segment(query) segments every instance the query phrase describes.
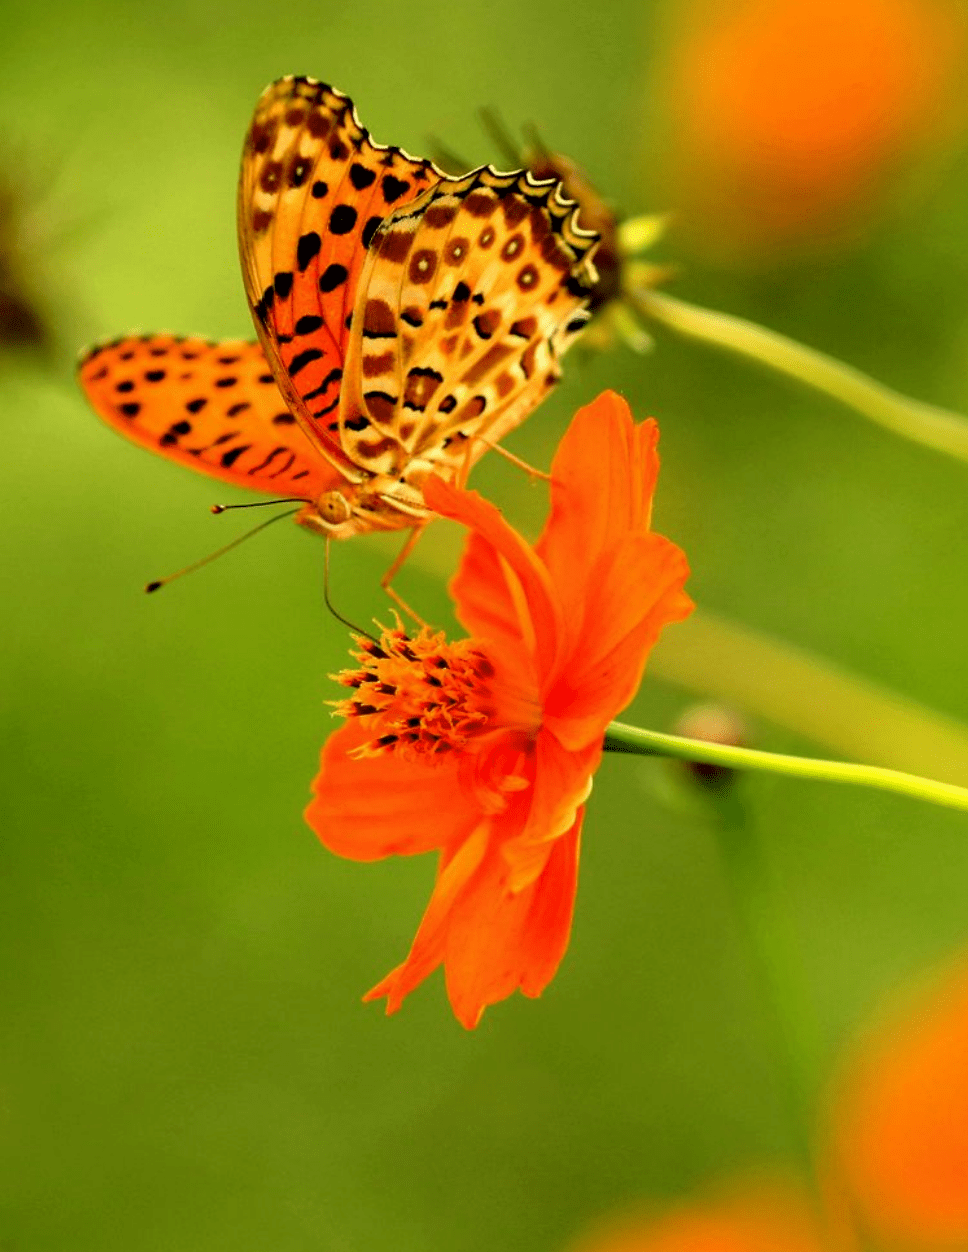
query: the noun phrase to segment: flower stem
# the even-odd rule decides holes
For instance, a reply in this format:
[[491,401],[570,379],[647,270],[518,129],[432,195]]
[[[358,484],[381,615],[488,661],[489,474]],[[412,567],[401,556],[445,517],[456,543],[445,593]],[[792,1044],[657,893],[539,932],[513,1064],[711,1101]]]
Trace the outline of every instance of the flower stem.
[[633,287],[625,293],[639,313],[683,335],[753,359],[829,395],[897,434],[968,463],[968,420],[956,413],[906,397],[834,358],[749,321],[717,311],[704,309],[659,291],[643,287]]
[[809,1005],[804,972],[786,910],[782,907],[773,875],[748,805],[735,784],[708,792],[711,828],[733,905],[762,994],[769,1007],[769,1021],[782,1089],[794,1140],[808,1182],[812,1185],[816,1177],[813,1135],[815,1089],[819,1078],[819,1045],[816,1022]]
[[838,663],[704,607],[663,637],[662,644],[648,663],[651,676],[717,702],[736,707],[819,745],[815,751],[849,760],[865,760],[880,766],[968,785],[968,728],[951,715],[943,714],[844,668]]
[[910,796],[942,806],[968,811],[968,788],[878,766],[802,757],[714,743],[642,729],[612,721],[606,732],[604,745],[606,750],[644,755],[659,755],[723,766],[739,770],[758,770],[814,780],[863,786]]

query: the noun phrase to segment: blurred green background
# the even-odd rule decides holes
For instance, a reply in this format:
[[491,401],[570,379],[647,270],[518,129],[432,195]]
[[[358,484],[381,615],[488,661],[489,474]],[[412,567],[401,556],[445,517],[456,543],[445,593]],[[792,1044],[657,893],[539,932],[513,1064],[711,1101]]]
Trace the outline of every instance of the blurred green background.
[[[490,1010],[473,1035],[454,1023],[437,975],[391,1020],[359,997],[405,954],[433,880],[432,858],[359,867],[325,853],[301,819],[347,638],[321,605],[322,544],[284,525],[190,579],[147,599],[139,588],[242,531],[245,517],[210,518],[206,506],[231,494],[123,443],[88,411],[71,378],[71,355],[90,339],[140,329],[243,336],[251,331],[235,253],[234,194],[240,144],[259,91],[281,73],[309,73],[348,91],[377,139],[425,152],[431,134],[475,163],[496,158],[474,114],[494,102],[512,126],[530,120],[629,213],[674,208],[664,173],[677,130],[661,88],[676,7],[614,0],[603,9],[556,0],[301,6],[173,0],[164,5],[5,1],[0,42],[0,115],[7,179],[25,198],[24,268],[52,325],[52,360],[9,355],[0,361],[0,548],[3,572],[0,1117],[0,1249],[184,1250],[556,1250],[606,1208],[679,1194],[714,1173],[793,1157],[795,1145],[768,1009],[747,956],[705,820],[667,800],[664,765],[608,758],[590,804],[574,937],[557,979],[539,1003],[516,998]],[[816,652],[955,718],[966,716],[968,468],[898,441],[815,395],[661,334],[654,354],[571,355],[559,390],[508,444],[543,465],[574,410],[609,385],[662,424],[663,467],[655,524],[689,553],[695,601]],[[891,985],[968,941],[968,830],[963,817],[899,799],[759,777],[745,791],[793,930],[820,1036],[817,1087],[845,1039]],[[730,265],[709,256],[700,231],[672,230],[658,254],[681,265],[677,294],[757,320],[830,352],[921,398],[968,412],[968,165],[961,147],[929,154],[846,242],[793,259]],[[396,543],[365,538],[335,552],[334,596],[351,619],[387,613],[377,584]],[[397,585],[432,620],[451,622],[442,580],[460,537],[440,523]],[[495,457],[474,476],[521,526],[538,526],[544,494]],[[692,696],[648,679],[626,719],[668,729]],[[826,750],[753,718],[754,743],[781,751]]]

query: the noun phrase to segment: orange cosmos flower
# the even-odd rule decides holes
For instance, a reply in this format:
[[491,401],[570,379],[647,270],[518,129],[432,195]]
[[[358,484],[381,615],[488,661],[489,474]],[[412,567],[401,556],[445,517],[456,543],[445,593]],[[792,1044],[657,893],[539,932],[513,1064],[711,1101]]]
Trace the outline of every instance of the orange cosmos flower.
[[440,854],[437,881],[407,959],[371,990],[366,999],[385,997],[389,1013],[441,963],[452,1007],[464,1027],[475,1028],[485,1007],[519,989],[537,997],[553,976],[568,943],[576,885],[582,816],[609,722],[635,695],[648,654],[664,625],[687,616],[693,605],[682,589],[689,569],[678,547],[650,530],[651,503],[658,470],[656,423],[635,426],[625,401],[609,391],[578,413],[553,459],[550,519],[533,549],[487,500],[430,476],[424,494],[433,511],[468,526],[470,533],[460,568],[451,585],[457,616],[472,637],[452,644],[426,628],[410,639],[399,627],[359,643],[359,668],[340,677],[355,694],[340,707],[348,722],[326,743],[306,819],[329,850],[361,861],[436,850]]
[[792,1187],[775,1184],[760,1184],[730,1193],[684,1204],[658,1217],[631,1217],[593,1234],[573,1248],[570,1252],[825,1252],[825,1246],[806,1198]]
[[856,225],[907,159],[963,127],[964,110],[960,95],[965,29],[962,11],[948,0],[734,0],[691,0],[670,58],[668,81],[672,119],[677,208],[698,241],[754,256],[794,245],[824,246]]
[[968,1247],[968,962],[965,958],[887,1027],[875,1032],[858,1052],[841,1088],[834,1112],[834,1161],[841,1171],[846,1191],[859,1209],[862,1224],[893,1247],[924,1249],[963,1249]]

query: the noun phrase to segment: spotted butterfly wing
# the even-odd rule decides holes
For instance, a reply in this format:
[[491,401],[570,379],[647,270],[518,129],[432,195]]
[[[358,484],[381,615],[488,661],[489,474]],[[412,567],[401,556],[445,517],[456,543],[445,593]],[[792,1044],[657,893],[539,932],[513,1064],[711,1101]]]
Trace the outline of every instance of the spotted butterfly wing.
[[354,317],[362,332],[350,339],[338,426],[341,445],[354,461],[380,473],[411,478],[473,462],[529,413],[559,377],[558,360],[588,319],[587,304],[596,274],[590,256],[599,236],[578,226],[576,204],[563,196],[557,179],[537,180],[528,171],[500,174],[486,167],[436,185],[408,207],[395,211],[377,232],[362,272]]
[[403,486],[373,485],[371,490],[388,505],[389,525],[409,525],[420,510],[420,482],[432,468],[445,472],[472,462],[530,411],[558,376],[557,359],[580,328],[595,272],[589,256],[599,237],[577,225],[577,206],[562,195],[557,179],[537,180],[523,171],[503,175],[486,166],[461,177],[446,175],[430,162],[372,142],[345,95],[311,80],[286,78],[268,88],[259,104],[247,141],[239,194],[239,234],[246,284],[259,333],[284,395],[320,450],[353,484],[389,474]]
[[239,186],[238,231],[244,281],[259,335],[282,391],[296,416],[322,452],[354,482],[364,477],[341,449],[334,425],[352,324],[355,295],[368,247],[386,216],[447,177],[429,161],[412,158],[400,149],[376,145],[361,125],[351,100],[335,89],[310,79],[289,77],[272,84],[261,96],[246,140]]
[[332,487],[339,476],[303,434],[279,391],[259,343],[237,341],[215,343],[197,338],[148,335],[121,339],[89,350],[80,360],[79,379],[93,407],[106,422],[128,438],[179,463],[235,485],[276,495],[311,501]]

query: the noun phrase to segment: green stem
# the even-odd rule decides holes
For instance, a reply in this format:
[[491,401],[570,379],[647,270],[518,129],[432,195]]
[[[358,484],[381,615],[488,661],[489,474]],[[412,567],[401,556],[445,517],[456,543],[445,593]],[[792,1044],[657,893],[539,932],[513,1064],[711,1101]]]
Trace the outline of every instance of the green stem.
[[823,392],[897,434],[968,463],[968,420],[956,413],[906,397],[836,359],[744,319],[696,306],[653,289],[635,286],[624,294],[641,314],[685,336],[751,358]]
[[819,1073],[817,1027],[809,1005],[804,973],[787,913],[779,901],[775,880],[749,809],[735,786],[709,791],[711,827],[731,898],[748,950],[750,960],[770,1009],[769,1021],[783,1094],[798,1151],[808,1180],[815,1179],[813,1132],[815,1091]]
[[719,765],[738,770],[757,770],[819,781],[849,784],[906,795],[946,807],[968,811],[968,788],[878,766],[801,757],[714,743],[642,729],[612,721],[605,735],[605,750],[645,755],[658,755]]

